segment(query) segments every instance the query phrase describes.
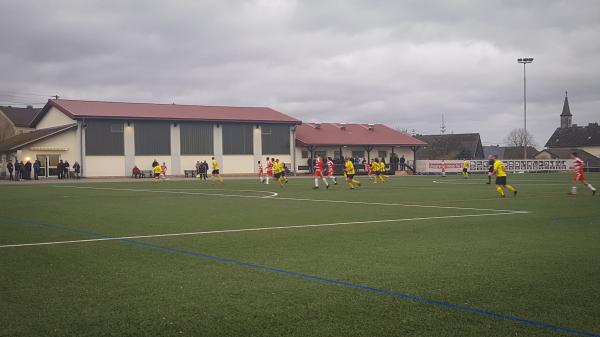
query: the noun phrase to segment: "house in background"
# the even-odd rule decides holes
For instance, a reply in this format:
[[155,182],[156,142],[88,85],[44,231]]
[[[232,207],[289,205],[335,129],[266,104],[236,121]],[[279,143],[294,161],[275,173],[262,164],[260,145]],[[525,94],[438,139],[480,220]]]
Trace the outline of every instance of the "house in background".
[[[522,146],[518,147],[510,146],[502,146],[496,145],[494,146],[483,146],[484,156],[486,159],[491,155],[496,155],[500,159],[523,159],[524,151]],[[536,154],[539,152],[537,149],[531,146],[527,146],[527,159],[535,159]]]
[[428,144],[416,153],[416,159],[429,160],[451,160],[474,159],[484,159],[484,151],[479,133],[467,133],[463,134],[449,134],[427,135],[417,135],[414,137]]
[[560,118],[560,127],[557,128],[545,145],[550,150],[565,150],[569,151],[576,150],[579,152],[582,150],[596,157],[600,157],[600,127],[598,122],[590,123],[586,126],[579,126],[572,123],[572,116],[569,105],[568,96],[566,95],[564,100],[563,109]]
[[414,160],[414,152],[426,145],[423,141],[402,132],[393,129],[382,124],[358,124],[336,123],[305,123],[298,126],[296,132],[296,154],[298,166],[296,170],[308,170],[308,158],[314,158],[318,155],[324,158],[330,157],[337,159],[351,157],[369,161],[374,158],[383,158],[389,165],[392,153],[399,157],[403,156],[410,165]]
[[577,152],[578,157],[583,160],[587,169],[591,171],[600,171],[600,158],[593,155],[584,150],[580,149],[545,149],[536,154],[535,159],[571,159],[571,152]]
[[26,108],[21,108],[9,106],[0,106],[0,142],[13,136],[27,132],[33,131],[35,127],[33,123],[35,116],[42,110],[28,105]]

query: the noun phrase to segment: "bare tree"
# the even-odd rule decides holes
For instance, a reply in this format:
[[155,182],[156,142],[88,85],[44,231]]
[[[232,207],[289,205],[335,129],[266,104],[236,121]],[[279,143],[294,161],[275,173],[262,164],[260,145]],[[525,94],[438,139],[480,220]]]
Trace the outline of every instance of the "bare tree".
[[512,130],[505,138],[505,142],[509,146],[522,147],[526,144],[528,146],[536,146],[535,141],[532,135],[527,131],[521,128],[517,128]]

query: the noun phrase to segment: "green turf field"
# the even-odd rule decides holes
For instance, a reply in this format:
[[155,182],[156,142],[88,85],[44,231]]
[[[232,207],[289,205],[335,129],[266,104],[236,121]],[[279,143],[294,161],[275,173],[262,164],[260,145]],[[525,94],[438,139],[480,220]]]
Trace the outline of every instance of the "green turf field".
[[[520,190],[517,198],[500,199],[492,187],[484,183],[484,177],[394,177],[384,184],[372,185],[362,176],[363,188],[352,191],[342,184],[329,189],[312,190],[312,179],[291,179],[284,189],[250,180],[226,180],[223,186],[194,180],[153,183],[149,180],[116,183],[90,182],[80,184],[0,185],[0,336],[464,336],[600,336],[600,197],[580,187],[578,196],[568,196],[571,174],[510,175],[508,180]],[[590,181],[600,188],[600,175],[589,175]]]

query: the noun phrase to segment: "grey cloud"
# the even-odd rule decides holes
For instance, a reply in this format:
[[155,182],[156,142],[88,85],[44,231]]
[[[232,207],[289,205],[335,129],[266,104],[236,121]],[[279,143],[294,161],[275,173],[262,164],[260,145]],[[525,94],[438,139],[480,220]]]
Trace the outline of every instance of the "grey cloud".
[[438,132],[442,112],[449,128],[455,132],[481,132],[485,143],[501,142],[510,129],[522,126],[522,67],[515,62],[517,57],[532,56],[536,59],[528,68],[528,125],[539,145],[543,144],[557,125],[565,89],[569,91],[575,122],[582,124],[598,120],[600,83],[596,80],[600,74],[596,63],[600,55],[600,3],[593,1],[366,1],[350,0],[328,1],[301,0],[211,1],[52,1],[0,1],[0,74],[0,103],[8,98],[2,92],[59,94],[69,98],[235,105],[267,105],[307,121],[380,122],[428,133]]

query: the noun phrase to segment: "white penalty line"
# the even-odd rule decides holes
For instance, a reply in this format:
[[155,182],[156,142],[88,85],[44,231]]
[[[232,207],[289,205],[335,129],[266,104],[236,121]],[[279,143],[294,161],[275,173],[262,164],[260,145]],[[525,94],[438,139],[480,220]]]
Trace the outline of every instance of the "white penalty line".
[[359,221],[318,224],[297,225],[253,228],[206,231],[161,234],[113,237],[108,237],[89,239],[60,241],[32,243],[14,244],[0,245],[0,248],[12,248],[36,246],[57,245],[64,244],[94,242],[113,241],[152,238],[202,235],[230,233],[262,231],[290,229],[309,228],[328,227],[345,225],[362,224],[401,222],[428,220],[460,218],[494,216],[505,215],[522,214],[529,213],[525,211],[512,211],[514,212],[473,214],[424,217],[392,219]]
[[199,195],[248,198],[269,198],[273,200],[286,200],[297,201],[320,202],[334,203],[353,204],[367,205],[388,206],[413,207],[420,208],[450,209],[457,210],[482,211],[489,211],[507,213],[529,213],[526,211],[519,211],[503,209],[478,208],[468,207],[429,205],[418,204],[396,203],[366,202],[360,201],[335,200],[327,199],[294,198],[290,197],[280,197],[274,198],[279,195],[275,192],[265,191],[261,191],[264,192],[274,193],[268,196],[258,196],[231,194],[213,193],[193,192],[189,192],[166,190],[140,189],[120,188],[96,187],[64,186],[56,185],[54,187],[66,188],[115,191],[138,192],[176,194]]

